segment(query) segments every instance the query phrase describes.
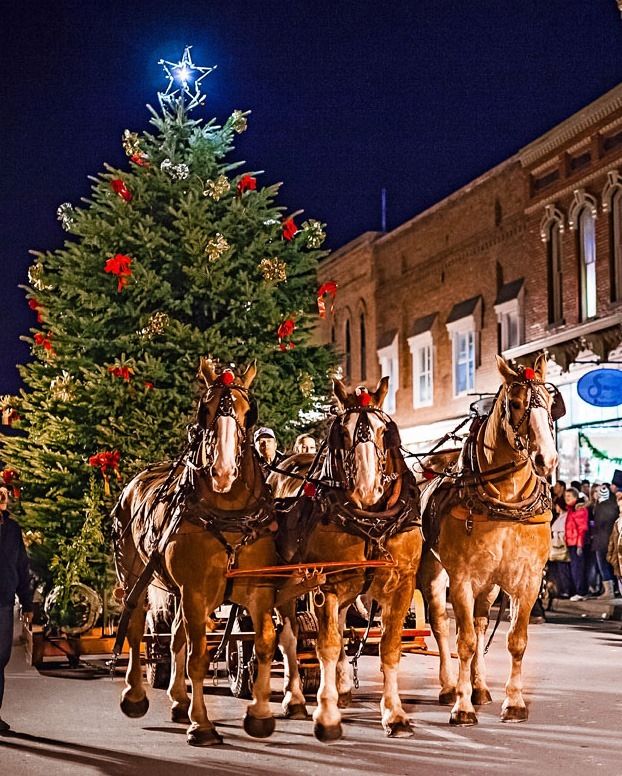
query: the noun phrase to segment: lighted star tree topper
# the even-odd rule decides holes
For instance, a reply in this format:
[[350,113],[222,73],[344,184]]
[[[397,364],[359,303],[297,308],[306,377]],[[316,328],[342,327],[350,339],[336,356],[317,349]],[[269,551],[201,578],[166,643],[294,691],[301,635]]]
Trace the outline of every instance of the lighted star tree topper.
[[193,46],[185,46],[181,60],[175,62],[161,59],[158,63],[162,66],[168,79],[168,84],[165,92],[158,92],[158,99],[163,110],[173,106],[182,111],[189,111],[203,103],[207,96],[201,93],[200,82],[217,67],[200,67],[193,63],[190,50]]

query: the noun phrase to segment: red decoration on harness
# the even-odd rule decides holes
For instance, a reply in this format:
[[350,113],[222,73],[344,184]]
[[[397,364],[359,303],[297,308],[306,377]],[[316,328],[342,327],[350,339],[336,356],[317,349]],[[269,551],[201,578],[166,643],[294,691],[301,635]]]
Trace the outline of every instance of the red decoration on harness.
[[252,191],[256,190],[256,178],[250,175],[244,175],[240,180],[237,185],[237,192],[240,196],[246,191]]
[[371,401],[371,396],[367,390],[368,389],[357,389],[357,398],[359,406],[366,407],[370,405]]
[[128,284],[128,278],[132,276],[131,264],[132,260],[129,256],[121,254],[117,254],[106,261],[104,268],[105,272],[112,274],[118,277],[118,282],[117,291],[120,292]]
[[120,461],[120,453],[116,450],[111,451],[102,451],[93,456],[89,457],[88,464],[94,468],[99,468],[104,479],[104,492],[108,497],[110,494],[109,480],[110,476],[109,472],[112,471],[119,482],[122,479],[118,469]]
[[317,488],[315,484],[310,482],[305,482],[303,488],[303,492],[306,497],[310,498],[314,498],[317,492]]
[[531,368],[525,368],[523,372],[523,376],[526,381],[532,381],[536,379],[536,375],[534,370]]
[[423,478],[426,480],[432,480],[436,478],[438,476],[436,472],[433,471],[428,469],[424,469],[423,472]]
[[292,349],[296,346],[290,339],[296,327],[293,319],[288,318],[280,324],[277,330],[277,334],[279,342],[279,349],[282,351]]
[[295,223],[293,217],[285,220],[282,224],[282,230],[283,238],[288,241],[291,241],[295,235],[299,231]]
[[326,317],[326,304],[324,298],[327,294],[331,299],[330,308],[331,316],[334,312],[334,306],[338,284],[333,281],[327,281],[321,285],[317,292],[317,301],[319,317],[324,318]]
[[221,384],[225,386],[229,386],[233,384],[235,377],[234,373],[229,369],[225,369],[219,376],[218,380]]
[[122,179],[113,179],[110,183],[111,187],[115,193],[125,201],[130,202],[133,196],[126,184]]

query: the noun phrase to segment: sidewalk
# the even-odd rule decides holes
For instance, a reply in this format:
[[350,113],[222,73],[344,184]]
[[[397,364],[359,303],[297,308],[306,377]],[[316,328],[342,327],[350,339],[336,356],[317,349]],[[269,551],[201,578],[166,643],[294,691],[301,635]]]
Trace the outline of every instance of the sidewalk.
[[550,610],[576,617],[592,619],[613,620],[618,621],[622,620],[622,598],[616,598],[600,600],[596,598],[589,598],[584,601],[580,601],[574,602],[567,599],[554,598],[551,603]]

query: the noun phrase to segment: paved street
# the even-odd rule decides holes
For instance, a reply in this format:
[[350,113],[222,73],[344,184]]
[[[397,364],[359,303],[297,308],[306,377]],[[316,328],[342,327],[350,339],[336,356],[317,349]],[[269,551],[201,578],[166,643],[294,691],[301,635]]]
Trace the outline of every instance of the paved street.
[[[380,678],[375,657],[363,657],[362,681],[353,707],[345,712],[345,739],[327,746],[314,740],[311,723],[277,720],[277,733],[269,740],[259,741],[248,738],[240,727],[245,703],[232,698],[223,684],[216,688],[206,681],[205,692],[210,711],[226,741],[223,747],[199,750],[185,745],[185,727],[169,722],[165,691],[151,691],[151,709],[141,720],[127,720],[117,708],[122,679],[81,679],[67,670],[42,672],[26,667],[21,647],[16,647],[8,671],[7,691],[2,716],[12,724],[13,731],[0,739],[0,773],[33,776],[44,774],[83,776],[100,773],[104,776],[230,774],[433,774],[437,776],[460,776],[482,772],[509,775],[602,774],[608,776],[622,775],[622,627],[621,622],[590,620],[554,613],[547,624],[531,626],[525,673],[526,696],[530,707],[530,721],[519,725],[503,725],[498,719],[508,660],[503,646],[507,622],[502,625],[489,654],[489,674],[494,703],[481,709],[478,727],[456,729],[448,727],[448,709],[437,706],[436,658],[408,655],[402,662],[402,696],[416,728],[412,739],[386,740],[379,723]],[[274,677],[274,712],[279,714],[279,679]]]

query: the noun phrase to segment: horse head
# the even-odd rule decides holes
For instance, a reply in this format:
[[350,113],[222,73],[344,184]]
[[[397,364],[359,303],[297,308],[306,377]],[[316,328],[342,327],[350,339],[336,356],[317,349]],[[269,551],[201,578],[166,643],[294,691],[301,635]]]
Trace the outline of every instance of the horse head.
[[334,394],[339,403],[340,413],[333,422],[329,439],[329,446],[332,452],[341,451],[345,474],[348,481],[347,490],[348,499],[361,508],[369,507],[377,503],[383,496],[387,479],[386,464],[388,451],[400,446],[399,432],[396,425],[387,414],[382,411],[382,406],[388,390],[389,378],[383,377],[373,392],[361,386],[350,392],[340,380],[335,379],[333,383]]
[[497,365],[503,381],[500,391],[501,410],[507,439],[513,448],[518,451],[527,451],[539,475],[549,476],[557,466],[558,456],[555,444],[554,429],[554,421],[564,414],[563,399],[555,386],[546,382],[547,358],[541,353],[536,359],[532,367],[520,367],[516,370],[512,369],[501,356],[497,356]]
[[197,422],[203,434],[204,444],[204,458],[202,462],[209,474],[213,491],[217,493],[228,493],[240,474],[241,459],[251,430],[256,421],[257,410],[254,402],[249,396],[249,389],[256,375],[256,365],[251,363],[241,375],[237,375],[230,369],[217,370],[212,359],[202,357],[197,376],[205,383],[205,390],[199,401]]

